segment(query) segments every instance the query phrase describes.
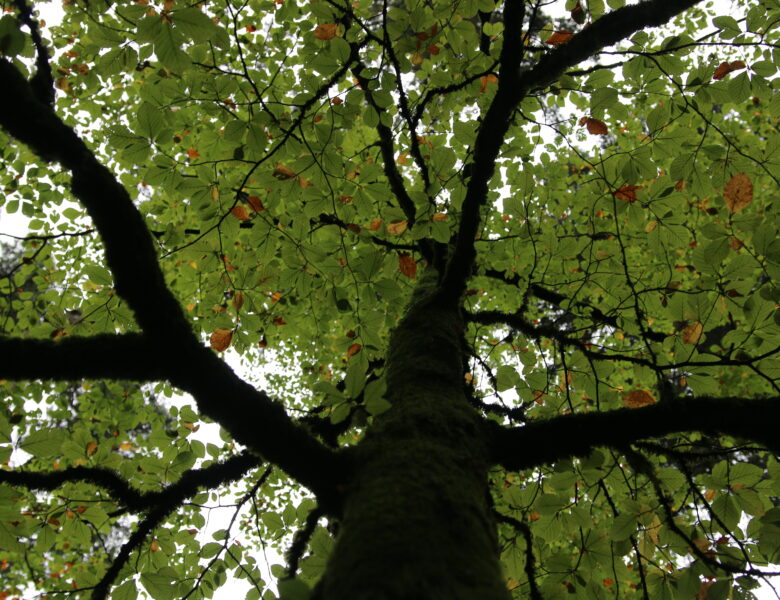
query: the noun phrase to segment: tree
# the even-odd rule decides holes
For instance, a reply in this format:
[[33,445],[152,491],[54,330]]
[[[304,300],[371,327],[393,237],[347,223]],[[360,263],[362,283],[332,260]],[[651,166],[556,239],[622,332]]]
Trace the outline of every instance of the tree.
[[[695,0],[569,1],[557,19],[542,2],[233,1],[209,3],[65,1],[63,23],[46,28],[23,0],[13,0],[0,21],[3,209],[29,216],[31,233],[2,279],[0,458],[0,598],[36,592],[49,597],[136,598],[138,586],[156,600],[208,597],[230,577],[251,583],[247,598],[271,598],[251,544],[287,547],[287,566],[274,568],[282,598],[361,599],[747,598],[780,560],[780,243],[777,239],[780,95],[777,91],[778,1],[739,2],[737,19]],[[236,497],[230,526],[204,542],[202,505]],[[213,421],[224,443],[202,443],[193,432]],[[169,401],[175,390],[190,395],[194,403]],[[222,358],[241,365],[243,380]],[[8,462],[17,447],[29,455]]]

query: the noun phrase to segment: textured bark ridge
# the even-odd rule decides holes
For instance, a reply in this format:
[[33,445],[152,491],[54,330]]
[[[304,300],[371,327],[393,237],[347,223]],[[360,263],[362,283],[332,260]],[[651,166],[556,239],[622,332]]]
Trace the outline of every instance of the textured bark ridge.
[[425,296],[424,279],[410,308],[392,336],[388,359],[387,398],[394,406],[377,420],[357,450],[355,464],[360,465],[346,492],[342,528],[327,570],[314,596],[320,600],[435,600],[507,600],[509,596],[501,577],[496,529],[491,516],[487,489],[488,447],[482,422],[465,398],[462,355],[464,348],[461,316],[456,308],[446,309]]

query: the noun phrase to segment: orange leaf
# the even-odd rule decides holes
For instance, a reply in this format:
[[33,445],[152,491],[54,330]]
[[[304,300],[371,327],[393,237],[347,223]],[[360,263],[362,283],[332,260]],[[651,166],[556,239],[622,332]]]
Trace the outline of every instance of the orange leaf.
[[397,158],[397,163],[400,165],[404,165],[408,164],[408,153],[401,153]]
[[489,83],[497,83],[498,79],[496,75],[491,74],[480,77],[481,85],[481,92],[485,92]]
[[349,346],[349,347],[347,351],[347,357],[349,358],[356,354],[360,352],[363,346],[359,343],[354,343]]
[[335,105],[339,105],[343,103],[343,100],[339,97],[334,97],[331,101],[331,103]]
[[199,153],[193,148],[189,148],[187,151],[187,155],[191,158],[196,158],[200,157]]
[[236,206],[231,209],[230,213],[236,218],[240,221],[245,221],[251,219],[245,207],[241,206]]
[[233,331],[225,329],[217,329],[210,335],[210,344],[213,349],[219,352],[223,352],[230,346],[232,339]]
[[684,328],[682,332],[682,339],[683,343],[688,344],[694,344],[698,342],[701,337],[703,328],[702,323],[697,321],[692,324]]
[[323,40],[325,41],[333,39],[337,35],[338,31],[338,24],[334,23],[327,23],[323,24],[319,24],[315,29],[313,35],[315,39]]
[[278,162],[274,169],[273,176],[280,180],[286,180],[294,178],[296,174],[293,170]]
[[261,200],[258,196],[248,196],[247,201],[249,205],[255,212],[259,212],[264,210],[264,206]]
[[301,189],[305,189],[309,187],[311,184],[310,180],[307,179],[303,177],[299,177],[297,178],[298,180],[299,186]]
[[156,552],[160,551],[160,547],[159,543],[155,538],[150,544],[150,551],[152,552]]
[[446,221],[447,219],[447,214],[445,213],[437,212],[432,215],[432,220],[435,222],[439,222]]
[[256,31],[256,27],[255,26],[250,24],[245,26],[246,31],[251,33]]
[[190,431],[195,432],[199,431],[200,425],[196,425],[191,422],[186,421],[182,421],[182,426]]
[[415,278],[417,269],[417,265],[415,260],[410,254],[406,253],[401,253],[399,256],[399,268],[402,273],[409,278]]
[[572,32],[565,30],[557,30],[544,42],[549,45],[556,46],[564,44],[568,42],[572,38],[574,34]]
[[428,52],[432,55],[438,55],[440,52],[440,48],[435,44],[429,44],[427,48]]
[[276,316],[272,321],[272,324],[276,326],[286,325],[286,321],[280,316]]
[[394,235],[401,235],[406,229],[408,225],[408,220],[403,220],[401,221],[392,222],[387,225],[387,231]]
[[579,122],[580,126],[585,125],[589,133],[595,135],[606,135],[609,133],[607,125],[601,120],[590,117],[582,117]]
[[644,390],[635,390],[630,392],[623,397],[623,402],[626,407],[633,408],[637,408],[653,404],[655,403],[655,401],[650,393]]
[[738,61],[727,62],[723,62],[718,66],[713,74],[713,79],[717,80],[721,80],[729,73],[736,70],[744,69],[746,65],[743,61],[737,60]]
[[382,224],[382,220],[379,218],[374,218],[370,223],[368,227],[370,231],[376,231],[380,228]]
[[91,441],[87,443],[86,448],[86,454],[87,456],[91,456],[95,454],[97,450],[98,446],[98,445],[95,441]]
[[613,193],[617,199],[624,200],[631,203],[636,202],[637,200],[636,190],[642,189],[644,186],[628,185],[623,185],[614,192]]
[[130,442],[123,442],[119,445],[119,449],[124,451],[128,451],[132,449],[134,445]]
[[743,173],[738,173],[731,178],[725,185],[723,194],[725,202],[731,214],[738,212],[750,205],[753,198],[753,185],[751,180],[747,174]]

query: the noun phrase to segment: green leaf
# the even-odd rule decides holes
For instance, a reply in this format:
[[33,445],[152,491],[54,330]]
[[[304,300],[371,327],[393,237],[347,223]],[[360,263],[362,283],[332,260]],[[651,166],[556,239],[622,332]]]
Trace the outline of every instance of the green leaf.
[[47,430],[43,429],[34,431],[24,438],[20,446],[23,450],[38,458],[51,458],[59,455],[60,449],[67,436],[66,432],[62,430]]
[[140,575],[140,581],[145,589],[154,600],[173,600],[176,596],[178,591],[176,586],[173,585],[174,579],[168,575],[157,572],[145,572]]

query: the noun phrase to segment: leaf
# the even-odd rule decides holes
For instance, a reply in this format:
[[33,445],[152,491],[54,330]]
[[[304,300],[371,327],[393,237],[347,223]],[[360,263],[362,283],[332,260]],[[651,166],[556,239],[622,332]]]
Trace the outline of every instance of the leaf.
[[223,352],[230,346],[232,339],[233,331],[228,329],[217,329],[210,335],[210,342],[211,348],[219,352]]
[[585,125],[589,133],[595,135],[608,135],[609,131],[607,125],[603,121],[591,117],[583,116],[579,122],[580,126]]
[[558,30],[545,40],[546,44],[554,46],[558,46],[566,43],[574,36],[573,32],[565,30]]
[[232,300],[232,304],[235,310],[237,311],[241,309],[244,303],[244,294],[240,291],[236,291],[233,296]]
[[484,93],[487,89],[488,84],[495,83],[499,82],[497,76],[493,74],[489,74],[481,77],[480,79],[481,85],[481,92]]
[[725,184],[723,194],[725,203],[731,214],[737,213],[751,204],[753,197],[753,185],[749,176],[743,172],[735,175]]
[[637,198],[636,191],[643,188],[643,186],[635,185],[624,185],[613,192],[613,193],[617,199],[623,200],[630,203],[636,202]]
[[683,343],[688,344],[693,344],[697,343],[700,339],[702,334],[703,326],[701,322],[697,321],[692,324],[684,328],[681,336]]
[[717,80],[721,80],[728,74],[736,70],[740,70],[745,68],[746,66],[744,62],[740,60],[729,62],[723,62],[718,66],[713,74],[713,79]]
[[349,346],[349,347],[347,351],[347,358],[350,358],[361,351],[362,347],[363,346],[359,343],[354,343]]
[[247,201],[249,205],[253,211],[258,212],[265,210],[265,208],[261,200],[258,196],[251,195],[247,197]]
[[86,447],[85,452],[87,456],[92,456],[96,453],[98,446],[97,442],[93,441],[91,441],[87,443]]
[[246,221],[251,219],[245,207],[240,205],[233,207],[230,211],[231,214],[240,221]]
[[654,399],[650,393],[644,390],[634,390],[623,396],[623,404],[629,408],[637,408],[647,406],[655,403]]
[[338,33],[338,27],[339,27],[337,23],[326,23],[320,24],[315,28],[313,35],[315,39],[323,40],[325,41],[333,39]]
[[291,169],[278,162],[274,169],[273,174],[274,177],[280,180],[288,180],[296,177],[296,173]]
[[408,223],[407,219],[406,220],[398,221],[392,222],[387,225],[387,229],[388,233],[395,235],[401,235],[407,229]]
[[400,253],[399,256],[399,268],[402,273],[407,277],[412,279],[416,277],[417,265],[415,260],[410,254],[406,253]]
[[29,434],[20,445],[23,450],[39,458],[47,458],[59,455],[61,447],[67,436],[66,432],[62,430],[56,430],[38,429]]
[[445,213],[439,212],[437,212],[432,215],[432,221],[437,222],[442,222],[447,220],[449,216]]
[[378,218],[375,218],[369,223],[368,228],[371,231],[375,231],[379,230],[382,225],[382,219]]

